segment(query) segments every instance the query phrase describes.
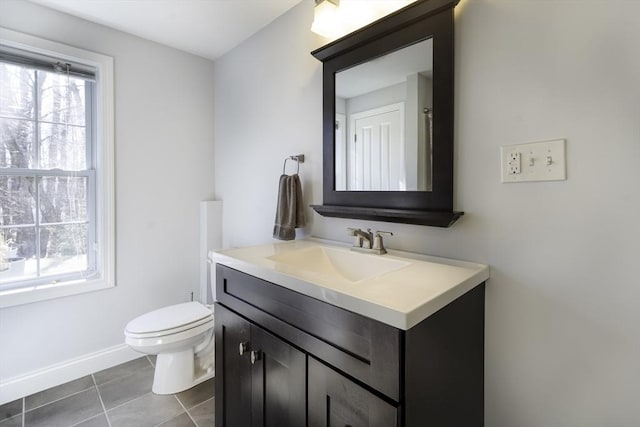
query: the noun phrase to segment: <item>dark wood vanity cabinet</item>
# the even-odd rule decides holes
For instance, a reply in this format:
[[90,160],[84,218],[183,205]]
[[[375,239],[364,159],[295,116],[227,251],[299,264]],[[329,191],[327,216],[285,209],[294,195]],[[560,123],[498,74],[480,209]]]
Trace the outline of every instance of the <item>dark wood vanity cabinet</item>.
[[[217,399],[216,404],[224,402],[224,410],[216,410],[216,425],[235,426],[251,426],[251,404],[252,388],[251,365],[248,356],[241,357],[238,351],[239,347],[249,341],[251,334],[251,324],[241,317],[225,309],[221,306],[217,306],[215,313],[215,347],[217,351],[215,355],[216,379],[216,392],[218,396],[223,395],[223,399]],[[223,387],[220,391],[218,386]]]
[[358,384],[312,357],[308,357],[308,397],[309,427],[348,426],[361,426],[378,427],[397,426],[399,421],[398,409],[394,404],[390,404]]
[[216,425],[239,426],[257,426],[290,427],[306,425],[306,355],[286,342],[272,335],[256,325],[252,324],[236,314],[219,306],[216,310],[217,327],[216,340],[220,336],[222,364],[217,376],[218,380],[224,385],[223,394],[224,409],[221,413],[221,421],[216,420]]
[[407,331],[396,328],[219,264],[216,268],[216,292],[218,301],[215,308],[216,370],[215,418],[217,427],[268,426],[279,427],[396,427],[474,427],[483,425],[484,283],[479,285]]

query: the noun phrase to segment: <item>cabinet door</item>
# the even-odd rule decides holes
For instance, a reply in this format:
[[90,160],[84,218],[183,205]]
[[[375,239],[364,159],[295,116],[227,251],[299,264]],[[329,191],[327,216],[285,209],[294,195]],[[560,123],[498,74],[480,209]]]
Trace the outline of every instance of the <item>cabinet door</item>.
[[292,346],[230,311],[220,304],[216,304],[215,310],[216,352],[216,382],[215,419],[217,427],[301,427],[306,425],[306,355]]
[[308,357],[308,427],[392,427],[398,425],[398,413],[397,408],[379,398],[349,379],[311,357]]
[[[215,386],[215,425],[221,427],[238,427],[251,425],[251,366],[248,348],[250,340],[250,323],[239,316],[216,303],[215,312],[215,371],[216,375]],[[238,353],[241,344],[245,345],[242,356]]]
[[257,326],[252,325],[251,332],[251,360],[253,364],[252,375],[252,427],[302,427],[306,425],[306,356],[302,353],[287,343],[275,337]]

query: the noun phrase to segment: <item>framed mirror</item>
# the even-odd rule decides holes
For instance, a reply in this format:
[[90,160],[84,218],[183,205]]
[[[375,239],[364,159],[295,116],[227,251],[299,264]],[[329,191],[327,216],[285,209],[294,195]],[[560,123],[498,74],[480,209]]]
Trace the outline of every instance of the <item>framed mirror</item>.
[[335,78],[335,149],[334,170],[336,191],[432,191],[432,136],[433,42],[430,38],[336,73]]
[[463,214],[453,210],[453,10],[458,0],[421,0],[311,53],[323,62],[323,204],[311,206],[321,215],[328,216],[430,225],[448,227]]

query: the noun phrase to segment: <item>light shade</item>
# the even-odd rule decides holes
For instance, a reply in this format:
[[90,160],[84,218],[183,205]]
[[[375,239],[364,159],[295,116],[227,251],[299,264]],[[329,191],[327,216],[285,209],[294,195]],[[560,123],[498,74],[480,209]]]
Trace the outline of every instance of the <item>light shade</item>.
[[314,9],[314,19],[310,30],[315,33],[328,38],[332,38],[334,34],[338,34],[342,30],[339,16],[338,3],[335,3],[330,0],[320,0],[316,5]]
[[416,0],[316,0],[316,5],[314,9],[314,19],[311,30],[315,33],[327,38],[334,39],[341,37],[415,1]]

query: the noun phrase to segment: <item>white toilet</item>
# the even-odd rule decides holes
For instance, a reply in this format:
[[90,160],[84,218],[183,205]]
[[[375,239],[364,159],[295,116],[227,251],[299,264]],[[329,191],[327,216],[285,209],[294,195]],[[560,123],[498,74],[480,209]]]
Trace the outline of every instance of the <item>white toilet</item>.
[[142,315],[130,321],[125,328],[125,342],[138,352],[157,355],[152,391],[157,394],[173,394],[190,388],[214,376],[214,344],[213,333],[214,319],[212,309],[198,302],[189,302],[162,308]]

